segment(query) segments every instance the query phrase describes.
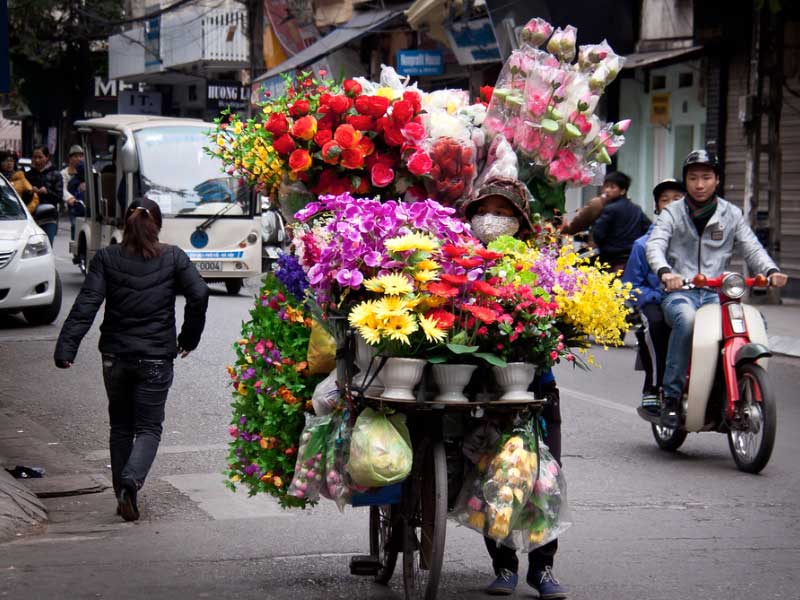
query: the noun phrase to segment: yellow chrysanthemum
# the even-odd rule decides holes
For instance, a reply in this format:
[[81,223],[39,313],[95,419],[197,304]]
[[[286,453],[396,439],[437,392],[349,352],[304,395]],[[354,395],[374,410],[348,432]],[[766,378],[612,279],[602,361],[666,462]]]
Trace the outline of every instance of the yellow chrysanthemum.
[[379,96],[387,98],[391,100],[395,98],[396,94],[392,87],[385,86],[384,87],[378,88],[375,93],[378,97]]
[[438,270],[442,267],[436,262],[430,259],[425,259],[416,263],[415,268],[422,270]]
[[385,242],[386,249],[391,252],[397,252],[416,251],[431,252],[435,250],[439,247],[439,242],[431,236],[413,233],[390,239]]
[[438,275],[436,271],[423,269],[417,271],[413,274],[415,280],[422,283],[426,283],[433,280],[437,279]]
[[365,289],[371,292],[380,293],[384,291],[382,283],[379,278],[375,277],[374,278],[366,279],[362,284]]
[[406,345],[410,345],[410,341],[409,336],[418,330],[418,326],[415,318],[409,314],[404,314],[393,316],[385,320],[381,328],[392,341],[399,341]]
[[386,296],[374,302],[374,313],[377,319],[383,320],[398,316],[407,316],[410,307],[407,301],[397,296]]
[[424,309],[428,309],[441,307],[443,305],[447,302],[447,298],[442,297],[438,296],[425,296],[420,299],[418,306],[420,306]]
[[357,327],[357,331],[364,339],[368,344],[372,345],[376,345],[381,341],[382,337],[381,330],[375,326],[371,324],[367,324]]
[[438,343],[443,341],[446,337],[446,332],[443,330],[437,327],[437,323],[435,319],[422,315],[419,318],[419,325],[428,341]]
[[368,289],[371,291],[377,291],[389,295],[402,295],[409,294],[414,291],[413,283],[404,275],[397,273],[390,273],[367,281],[372,282]]

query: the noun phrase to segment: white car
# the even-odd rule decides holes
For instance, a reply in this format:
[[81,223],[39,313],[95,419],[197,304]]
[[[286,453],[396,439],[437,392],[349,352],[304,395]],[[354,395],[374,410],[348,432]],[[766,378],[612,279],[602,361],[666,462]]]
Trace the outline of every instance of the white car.
[[30,325],[40,325],[52,323],[58,316],[62,301],[61,281],[56,271],[54,254],[46,234],[35,222],[13,188],[4,177],[0,176],[0,312],[21,312]]

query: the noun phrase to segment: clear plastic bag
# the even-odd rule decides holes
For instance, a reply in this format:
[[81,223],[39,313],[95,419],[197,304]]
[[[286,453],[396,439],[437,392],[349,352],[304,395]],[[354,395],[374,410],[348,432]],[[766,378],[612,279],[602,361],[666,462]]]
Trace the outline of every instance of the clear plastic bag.
[[476,152],[474,144],[470,138],[466,140],[446,136],[435,139],[426,146],[425,150],[433,163],[426,183],[430,197],[447,206],[452,206],[460,199],[471,195],[476,174]]
[[388,415],[385,411],[379,412],[367,407],[358,417],[352,432],[347,470],[354,484],[367,487],[381,487],[404,480],[408,475],[412,466],[413,456],[409,433],[406,424],[405,415],[399,414]]
[[335,368],[336,341],[317,320],[313,320],[311,326],[311,333],[309,339],[307,354],[307,358],[309,373],[314,374],[321,374],[328,373]]
[[305,426],[300,438],[293,479],[286,493],[313,503],[318,501],[323,483],[323,475],[325,471],[327,450],[333,421],[331,415],[307,417]]
[[350,425],[349,412],[345,411],[333,420],[328,446],[326,466],[325,481],[321,491],[323,496],[335,502],[340,511],[344,511],[344,506],[351,502],[352,489],[346,467],[350,451],[350,446],[352,431],[352,426]]
[[527,552],[548,543],[557,538],[572,525],[568,513],[566,480],[560,467],[545,444],[539,447],[539,464],[538,477],[533,487],[533,491],[514,526],[514,547]]
[[338,384],[336,379],[337,375],[336,371],[334,370],[316,386],[311,399],[314,411],[317,416],[327,415],[333,412],[338,404],[339,396]]
[[474,184],[474,189],[479,189],[485,181],[498,177],[514,179],[518,178],[519,171],[517,154],[503,134],[501,133],[494,137],[489,147],[484,168]]

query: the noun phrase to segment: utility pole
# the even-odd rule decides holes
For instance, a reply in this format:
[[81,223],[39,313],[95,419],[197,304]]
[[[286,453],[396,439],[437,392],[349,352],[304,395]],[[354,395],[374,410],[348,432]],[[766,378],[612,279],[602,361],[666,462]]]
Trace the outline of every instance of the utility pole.
[[[264,71],[263,40],[264,0],[245,0],[247,9],[247,18],[249,46],[249,80],[248,85],[252,86],[253,81]],[[252,103],[248,103],[248,114],[252,117]]]

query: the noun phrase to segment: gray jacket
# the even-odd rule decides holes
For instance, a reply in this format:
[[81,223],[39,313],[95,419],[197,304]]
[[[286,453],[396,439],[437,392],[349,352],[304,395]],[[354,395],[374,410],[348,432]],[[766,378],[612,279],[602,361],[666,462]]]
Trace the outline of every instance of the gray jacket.
[[685,200],[675,201],[660,213],[646,246],[647,260],[653,272],[657,274],[665,269],[689,279],[700,273],[714,278],[725,272],[734,253],[739,252],[754,273],[768,274],[778,269],[749,226],[740,208],[719,197],[717,208],[700,237],[690,215]]

